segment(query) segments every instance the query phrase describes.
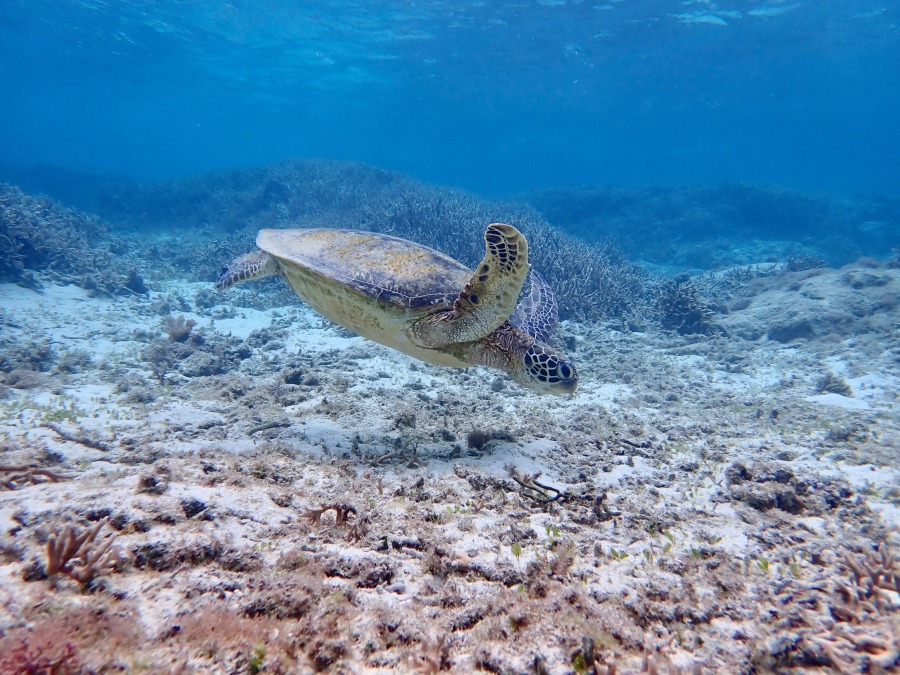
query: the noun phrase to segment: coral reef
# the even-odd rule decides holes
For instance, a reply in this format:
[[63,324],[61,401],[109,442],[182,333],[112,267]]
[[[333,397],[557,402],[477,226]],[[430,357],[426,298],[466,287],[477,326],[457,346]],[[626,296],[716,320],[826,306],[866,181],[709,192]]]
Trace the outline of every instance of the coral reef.
[[193,332],[194,320],[173,319],[169,316],[163,327],[169,338],[156,340],[141,351],[141,357],[148,364],[153,375],[160,384],[165,384],[170,375],[177,374],[187,378],[199,377],[227,373],[237,368],[241,361],[249,357],[250,351],[246,344],[239,340],[220,335],[208,340],[199,332]]
[[0,184],[0,265],[0,281],[22,281],[25,271],[52,271],[58,274],[76,274],[94,271],[108,262],[109,256],[93,248],[92,243],[105,234],[108,227],[98,219],[67,208],[47,198],[29,196],[12,186]]
[[[642,311],[645,274],[609,243],[586,243],[552,228],[531,208],[517,203],[488,201],[462,191],[423,185],[402,175],[355,163],[314,160],[292,160],[266,167],[202,176],[126,190],[118,195],[111,193],[101,213],[131,230],[172,227],[184,232],[186,226],[208,233],[204,240],[191,233],[172,241],[154,241],[151,256],[197,278],[213,279],[223,263],[251,246],[257,230],[264,227],[341,227],[371,230],[411,239],[442,251],[473,267],[483,256],[482,234],[487,223],[501,221],[513,223],[529,237],[532,264],[555,287],[563,317],[600,318],[621,316]],[[187,236],[195,238],[186,255]]]
[[[250,247],[255,221],[237,232],[134,232],[154,270],[149,293],[129,291],[113,298],[45,281],[39,290],[3,283],[0,422],[0,669],[87,672],[356,672],[637,673],[890,672],[898,668],[898,438],[898,269],[869,260],[840,269],[791,270],[785,262],[663,280],[643,277],[622,310],[595,310],[615,321],[564,323],[558,338],[576,356],[585,380],[574,397],[549,398],[515,390],[479,371],[436,368],[338,330],[272,283],[235,289],[234,305],[208,293],[209,283],[164,278],[181,264],[221,264],[230,242]],[[421,186],[404,182],[414,198],[376,217],[396,228],[420,228],[438,218],[464,218],[468,196],[449,191],[444,205],[423,196]],[[244,215],[294,202],[275,182],[267,196],[252,179],[234,189],[260,198]],[[306,191],[322,190],[322,205],[336,198],[313,162]],[[581,260],[566,238],[545,260]],[[371,169],[347,177],[377,193]],[[123,270],[146,269],[122,249]],[[457,245],[477,248],[480,234]],[[382,189],[399,189],[385,173]],[[605,267],[615,283],[621,268]]]
[[[0,281],[10,281],[39,291],[43,279],[63,283],[75,283],[97,295],[147,295],[148,289],[130,257],[137,253],[137,247],[112,232],[112,228],[98,217],[68,208],[46,197],[26,195],[18,188],[0,182]],[[124,255],[113,253],[118,248]]]
[[[591,319],[625,318],[640,323],[660,317],[674,330],[708,331],[708,322],[683,321],[654,311],[660,292],[684,296],[685,290],[670,282],[652,283],[645,272],[627,260],[622,250],[640,259],[673,265],[711,267],[781,259],[787,271],[807,271],[862,255],[888,256],[900,210],[897,200],[876,197],[838,200],[752,185],[623,189],[583,188],[546,191],[503,202],[489,201],[461,191],[424,185],[399,174],[356,163],[319,160],[289,160],[274,165],[141,186],[123,182],[107,184],[91,205],[121,229],[116,234],[95,217],[68,210],[46,198],[34,199],[7,185],[1,192],[0,241],[7,241],[6,267],[0,277],[40,287],[35,271],[71,278],[84,287],[102,295],[147,294],[149,290],[137,267],[158,275],[188,274],[195,279],[213,279],[222,263],[247,250],[261,227],[352,227],[383,232],[423,242],[473,266],[482,256],[481,235],[486,223],[500,220],[514,223],[529,237],[533,262],[558,293],[562,318]],[[771,241],[769,248],[738,250],[724,241],[728,237]],[[713,250],[734,252],[730,258],[707,259]],[[779,239],[786,230],[803,240],[788,244]],[[35,225],[43,220],[53,220],[56,226],[42,230]],[[265,286],[271,299],[278,285]],[[817,236],[822,227],[830,233],[826,239]],[[705,289],[695,284],[705,299]]]
[[11,340],[6,336],[2,336],[0,340],[0,346],[4,347],[0,355],[0,372],[11,373],[18,370],[40,372],[50,371],[58,357],[58,351],[49,340],[31,340],[26,342]]
[[750,184],[729,184],[682,186],[650,186],[634,188],[577,187],[542,190],[521,197],[534,207],[553,225],[588,241],[610,240],[633,257],[662,264],[705,269],[786,259],[797,270],[819,267],[823,261],[839,266],[865,255],[886,257],[897,240],[895,234],[900,223],[900,200],[888,196],[850,197],[809,194],[794,190]]

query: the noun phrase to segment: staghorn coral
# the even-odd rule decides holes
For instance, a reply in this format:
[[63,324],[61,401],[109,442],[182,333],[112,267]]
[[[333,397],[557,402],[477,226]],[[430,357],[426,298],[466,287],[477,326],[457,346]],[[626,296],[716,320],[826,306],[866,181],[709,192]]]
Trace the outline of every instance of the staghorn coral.
[[92,242],[107,232],[107,227],[97,218],[66,208],[46,197],[32,197],[9,185],[0,184],[0,271],[0,281],[21,281],[26,271],[51,270],[58,274],[75,274],[93,271],[106,263],[108,257],[93,249]]
[[836,580],[835,588],[848,604],[859,606],[871,606],[877,614],[886,611],[894,602],[894,596],[900,595],[900,562],[883,541],[875,551],[866,551],[864,557],[856,558],[844,550],[840,558],[842,565],[850,571],[850,586]]
[[788,625],[775,626],[775,631],[759,644],[752,658],[754,665],[767,672],[788,668],[830,667],[842,672],[891,673],[900,663],[900,606],[897,591],[900,568],[895,557],[883,541],[877,549],[865,551],[861,556],[844,549],[838,552],[835,563],[850,575],[842,580],[835,574],[827,584],[820,578],[803,585],[803,590],[792,589],[789,594],[801,601],[805,609],[793,617]]
[[[662,185],[621,188],[582,186],[541,190],[524,195],[522,199],[535,206],[551,223],[587,240],[608,237],[629,254],[656,263],[686,267],[723,267],[783,257],[784,232],[798,233],[804,244],[792,244],[791,257],[806,264],[823,257],[833,264],[847,263],[864,254],[884,256],[896,242],[896,224],[900,214],[900,201],[895,197],[854,197],[808,194],[796,190],[753,184],[725,183],[688,186]],[[759,248],[728,245],[733,240],[757,240]]]
[[892,627],[886,630],[870,626],[860,629],[840,625],[829,631],[811,638],[812,644],[819,649],[830,664],[842,672],[889,672],[900,663],[900,639],[897,635],[900,622],[894,622]]
[[112,571],[118,562],[118,552],[112,548],[114,539],[111,535],[98,540],[97,537],[104,525],[108,524],[108,519],[104,518],[91,527],[79,531],[71,525],[67,526],[60,531],[54,531],[47,539],[47,561],[45,569],[47,576],[52,577],[61,573],[86,586],[97,576]]
[[674,278],[657,284],[653,292],[655,298],[654,307],[663,329],[672,330],[681,335],[710,334],[718,330],[712,319],[713,313],[708,304],[688,275],[679,275]]
[[14,339],[10,337],[4,337],[0,342],[0,373],[12,373],[16,371],[48,372],[58,360],[58,351],[48,339],[38,341],[33,339],[27,341]]
[[[73,283],[87,290],[90,296],[146,295],[149,291],[137,270],[133,258],[142,247],[135,245],[134,238],[114,234],[110,225],[97,216],[69,208],[45,196],[33,196],[24,193],[18,188],[0,182],[0,281],[11,281],[40,292],[42,281],[48,278],[58,283]],[[153,266],[159,266],[159,261],[153,261]]]

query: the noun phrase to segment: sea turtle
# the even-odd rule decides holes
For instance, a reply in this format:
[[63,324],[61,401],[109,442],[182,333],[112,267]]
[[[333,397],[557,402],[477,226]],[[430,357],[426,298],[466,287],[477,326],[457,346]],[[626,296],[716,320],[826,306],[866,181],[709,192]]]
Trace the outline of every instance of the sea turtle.
[[557,304],[551,289],[538,274],[532,270],[530,294],[517,306],[517,300],[530,268],[526,238],[514,227],[504,224],[490,224],[484,233],[486,255],[474,272],[445,254],[410,241],[378,233],[339,229],[262,229],[256,239],[259,250],[240,257],[222,269],[215,286],[221,291],[237,283],[278,274],[283,276],[300,298],[326,318],[362,336],[431,364],[463,368],[478,365],[502,370],[521,385],[538,392],[562,394],[574,392],[579,378],[572,362],[545,343],[557,324]]

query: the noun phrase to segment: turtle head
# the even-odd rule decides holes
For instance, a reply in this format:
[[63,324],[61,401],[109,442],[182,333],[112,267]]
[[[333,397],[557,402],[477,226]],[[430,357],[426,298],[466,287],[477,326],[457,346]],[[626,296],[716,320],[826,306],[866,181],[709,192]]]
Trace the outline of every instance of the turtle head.
[[540,393],[555,394],[569,394],[574,392],[578,383],[578,375],[574,364],[562,354],[539,341],[534,341],[525,351],[522,356],[522,368],[514,379],[527,388]]
[[217,291],[222,291],[233,285],[245,281],[258,279],[278,273],[278,264],[272,256],[260,249],[251,253],[241,256],[222,268],[217,278],[215,286]]
[[504,371],[518,384],[537,393],[562,395],[574,393],[578,383],[578,372],[571,360],[545,343],[508,323],[483,340],[450,346],[446,351],[457,356],[460,361],[473,365],[480,365]]

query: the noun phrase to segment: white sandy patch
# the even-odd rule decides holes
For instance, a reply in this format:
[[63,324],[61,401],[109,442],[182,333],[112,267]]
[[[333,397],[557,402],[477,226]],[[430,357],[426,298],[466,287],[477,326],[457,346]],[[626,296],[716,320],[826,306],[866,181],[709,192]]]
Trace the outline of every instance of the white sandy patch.
[[859,411],[870,410],[869,404],[862,400],[833,393],[818,394],[820,395],[808,396],[805,400],[807,401],[833,407],[842,408],[846,410]]

